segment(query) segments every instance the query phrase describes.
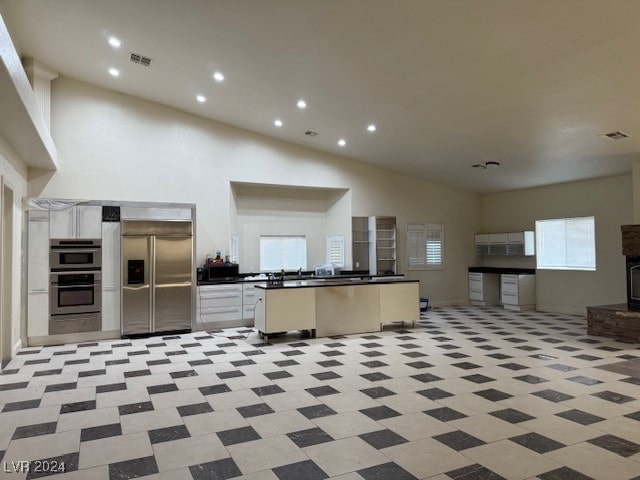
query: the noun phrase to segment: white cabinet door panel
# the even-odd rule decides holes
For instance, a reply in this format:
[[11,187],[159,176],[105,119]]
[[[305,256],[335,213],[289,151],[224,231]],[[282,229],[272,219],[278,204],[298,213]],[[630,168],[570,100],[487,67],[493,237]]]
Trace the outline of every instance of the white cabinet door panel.
[[28,291],[33,292],[48,293],[49,283],[49,222],[43,221],[29,221],[28,244]]
[[69,208],[62,210],[51,210],[50,212],[49,235],[51,239],[68,239],[75,238],[76,225],[75,224],[75,208]]
[[91,239],[100,239],[102,234],[102,206],[94,206],[80,205],[75,207],[76,211],[76,238]]
[[102,224],[102,280],[103,288],[117,287],[118,289],[121,285],[121,249],[121,224],[118,222],[106,222]]

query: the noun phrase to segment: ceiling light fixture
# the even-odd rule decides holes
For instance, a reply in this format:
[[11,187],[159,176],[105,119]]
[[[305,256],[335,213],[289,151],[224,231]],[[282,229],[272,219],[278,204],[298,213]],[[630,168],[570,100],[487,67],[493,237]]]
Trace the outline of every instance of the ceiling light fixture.
[[223,82],[225,79],[225,75],[218,71],[216,71],[213,75],[214,80],[219,83]]
[[119,48],[120,47],[122,42],[117,38],[115,37],[110,37],[108,40],[109,45],[110,45],[115,48]]
[[603,134],[600,135],[612,140],[618,140],[626,138],[630,137],[629,136],[629,135],[621,131],[615,131]]
[[370,124],[369,126],[368,124],[367,130],[370,132],[375,132],[376,130],[376,126],[374,124]]
[[483,164],[479,163],[472,165],[473,168],[479,168],[483,169],[492,168],[496,168],[501,165],[500,164],[499,162],[492,161],[488,161]]
[[305,109],[307,106],[305,100],[301,99],[297,101],[297,107],[301,109]]
[[338,143],[338,145],[342,147],[346,146],[346,140],[344,139],[339,139],[337,143]]
[[196,99],[199,103],[204,103],[206,101],[206,97],[205,97],[202,95],[198,95],[197,94]]
[[274,125],[277,127],[281,127],[283,126],[283,122],[279,119],[277,119],[274,121]]
[[114,77],[118,77],[120,73],[120,72],[118,69],[114,68],[110,68],[108,71],[109,74]]

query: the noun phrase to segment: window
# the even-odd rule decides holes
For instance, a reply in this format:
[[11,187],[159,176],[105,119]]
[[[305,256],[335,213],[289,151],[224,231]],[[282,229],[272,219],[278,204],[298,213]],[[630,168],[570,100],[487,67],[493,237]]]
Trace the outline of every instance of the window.
[[326,235],[326,257],[327,263],[331,263],[335,266],[342,267],[344,266],[344,235]]
[[579,217],[574,218],[543,220],[536,221],[537,263],[537,268],[542,269],[573,270],[595,270],[595,217]]
[[422,223],[418,224],[407,224],[406,244],[407,258],[407,269],[412,270],[435,269],[444,269],[444,224]]
[[260,271],[271,271],[290,270],[307,269],[307,252],[306,237],[302,236],[260,236]]

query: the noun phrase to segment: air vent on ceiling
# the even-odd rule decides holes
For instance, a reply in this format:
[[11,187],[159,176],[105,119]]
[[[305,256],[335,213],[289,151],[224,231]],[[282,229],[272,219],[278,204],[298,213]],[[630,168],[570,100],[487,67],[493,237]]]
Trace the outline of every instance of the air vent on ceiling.
[[148,57],[135,53],[131,52],[130,57],[131,62],[142,65],[148,67],[151,65],[152,59]]
[[308,130],[306,132],[305,130],[305,135],[312,137],[314,137],[318,135],[318,133],[314,131]]
[[618,140],[630,137],[626,133],[619,131],[615,131],[613,132],[608,133],[601,135],[610,139],[617,140]]

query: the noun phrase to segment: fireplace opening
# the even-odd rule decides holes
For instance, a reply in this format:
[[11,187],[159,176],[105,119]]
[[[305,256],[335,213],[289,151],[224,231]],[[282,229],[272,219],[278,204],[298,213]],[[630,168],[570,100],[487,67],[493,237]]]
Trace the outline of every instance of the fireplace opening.
[[640,311],[640,256],[627,256],[626,259],[627,283],[627,299],[628,309],[631,310]]

